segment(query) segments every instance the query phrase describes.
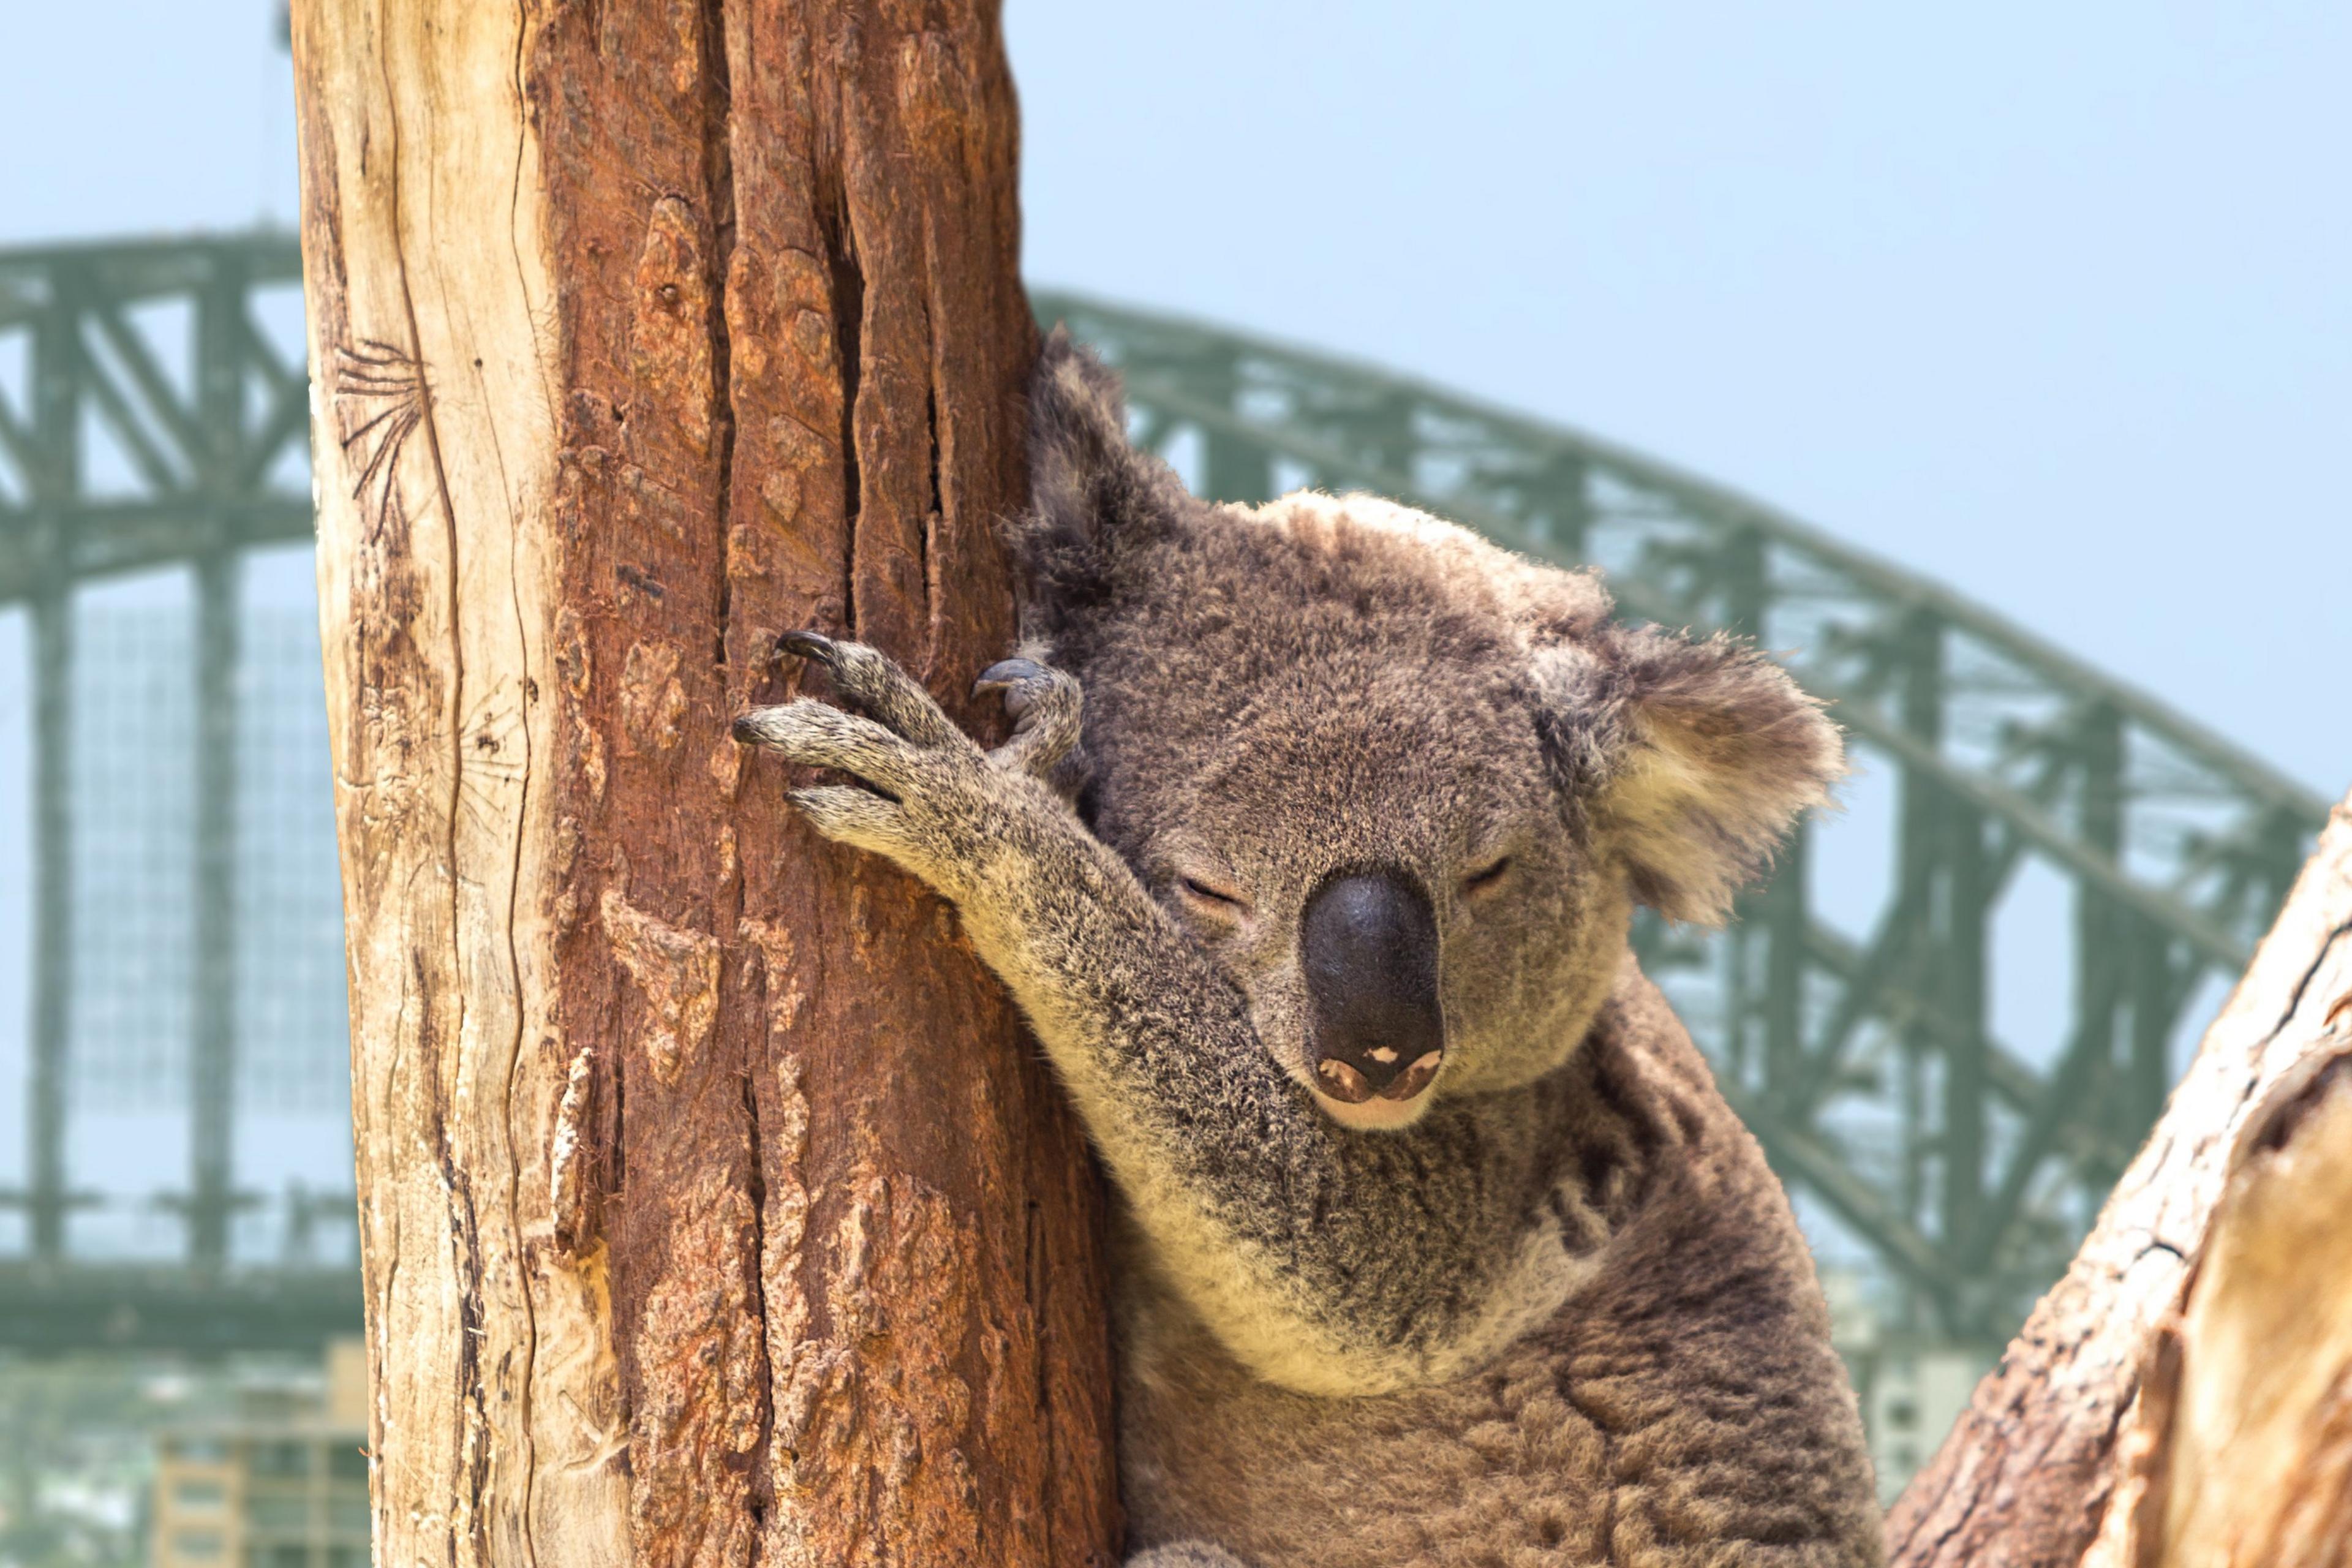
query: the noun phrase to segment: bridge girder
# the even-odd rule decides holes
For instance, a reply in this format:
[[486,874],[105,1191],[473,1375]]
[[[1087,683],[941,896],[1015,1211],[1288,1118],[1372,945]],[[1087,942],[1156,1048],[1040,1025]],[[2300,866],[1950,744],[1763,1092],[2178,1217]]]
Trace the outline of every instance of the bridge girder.
[[[1799,653],[1791,667],[1897,784],[1892,876],[1868,930],[1850,935],[1815,905],[1809,831],[1727,932],[1702,938],[1644,922],[1638,946],[1682,1005],[1733,1099],[1786,1178],[1864,1241],[1948,1332],[1995,1337],[2063,1261],[2068,1212],[2103,1194],[2160,1109],[2182,1006],[2208,975],[2238,970],[2298,867],[2326,804],[2176,713],[1981,608],[1748,499],[1615,446],[1360,365],[1170,318],[1045,292],[1036,308],[1101,348],[1127,374],[1138,437],[1192,460],[1198,488],[1216,499],[1252,501],[1300,484],[1374,490],[1429,508],[1540,559],[1601,565],[1627,614],[1668,625],[1735,630]],[[37,1323],[45,1349],[109,1323],[142,1342],[212,1345],[239,1310],[299,1339],[354,1320],[356,1295],[324,1286],[317,1270],[238,1271],[227,1261],[227,1218],[241,1204],[231,1157],[236,1029],[221,968],[236,868],[199,852],[190,889],[201,946],[194,998],[185,1267],[126,1272],[74,1257],[64,1143],[72,793],[65,767],[70,595],[96,577],[175,563],[194,567],[198,610],[195,821],[219,825],[231,805],[236,610],[224,563],[254,546],[309,537],[310,502],[289,470],[307,435],[307,384],[257,324],[256,293],[299,281],[293,241],[268,236],[0,253],[0,605],[29,610],[34,752],[35,923],[26,1182],[0,1199],[27,1213],[28,1257],[0,1263],[0,1323]],[[1995,1038],[1988,1020],[1990,921],[2022,867],[2038,861],[2072,889],[2074,1016],[2055,1049],[2035,1053]],[[188,330],[184,382],[149,318],[157,304]],[[89,460],[92,431],[113,456],[110,485]]]

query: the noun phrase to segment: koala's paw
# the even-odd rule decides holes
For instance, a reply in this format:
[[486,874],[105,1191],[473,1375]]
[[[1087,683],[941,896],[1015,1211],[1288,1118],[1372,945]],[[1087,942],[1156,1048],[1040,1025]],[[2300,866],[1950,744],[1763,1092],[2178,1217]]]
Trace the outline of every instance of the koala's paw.
[[990,755],[997,765],[1046,779],[1076,746],[1080,737],[1083,708],[1082,689],[1072,677],[1026,658],[1017,657],[994,664],[979,677],[974,691],[1002,690],[1006,712],[1014,721],[1011,737]]
[[1017,721],[1013,737],[993,752],[985,752],[961,731],[912,677],[871,647],[796,631],[779,639],[779,650],[824,666],[844,708],[811,699],[751,710],[734,721],[736,739],[779,753],[789,761],[845,773],[857,783],[797,787],[788,797],[818,831],[831,838],[888,858],[955,898],[968,891],[1002,853],[1039,839],[1053,808],[1033,778],[1052,765],[1076,738],[1076,684],[1027,660],[1010,660],[983,675],[982,686],[1003,689]]

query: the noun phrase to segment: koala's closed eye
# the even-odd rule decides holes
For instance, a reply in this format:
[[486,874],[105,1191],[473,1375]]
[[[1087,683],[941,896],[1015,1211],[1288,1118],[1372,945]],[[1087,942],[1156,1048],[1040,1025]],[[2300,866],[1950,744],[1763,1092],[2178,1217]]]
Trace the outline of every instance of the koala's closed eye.
[[1177,888],[1186,905],[1218,919],[1232,920],[1247,915],[1250,907],[1246,900],[1228,886],[1189,873],[1178,873],[1176,879]]
[[1470,872],[1462,881],[1462,890],[1465,895],[1474,897],[1495,889],[1505,881],[1513,866],[1513,857],[1503,855]]

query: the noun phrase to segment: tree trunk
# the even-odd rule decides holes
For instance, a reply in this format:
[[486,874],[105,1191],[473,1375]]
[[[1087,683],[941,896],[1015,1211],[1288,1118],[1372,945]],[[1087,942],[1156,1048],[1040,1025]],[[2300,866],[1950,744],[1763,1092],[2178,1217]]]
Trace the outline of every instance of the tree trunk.
[[323,624],[348,926],[377,1561],[404,1563],[1083,1563],[1116,1544],[1097,1184],[1059,1096],[942,906],[887,867],[824,846],[791,817],[774,769],[744,767],[727,729],[732,712],[789,694],[769,651],[778,631],[812,625],[879,643],[961,708],[974,671],[1009,648],[1013,608],[992,525],[1023,500],[1021,389],[1035,341],[1016,273],[1015,104],[990,0],[721,0],[503,6],[462,0],[299,0],[294,7]]
[[[1889,1523],[1893,1563],[1908,1568],[2352,1568],[2339,1528],[2352,1521],[2352,1163],[2335,1141],[2352,1127],[2341,1063],[2352,1048],[2352,799],[2337,808],[2273,929],[2063,1280],[2044,1299],[1935,1458],[1899,1500]],[[2301,1291],[2302,1312],[2263,1318],[2271,1288]],[[2274,1360],[2264,1381],[2245,1378],[2263,1343]],[[2288,1555],[2306,1539],[2331,1545],[2336,1554]]]

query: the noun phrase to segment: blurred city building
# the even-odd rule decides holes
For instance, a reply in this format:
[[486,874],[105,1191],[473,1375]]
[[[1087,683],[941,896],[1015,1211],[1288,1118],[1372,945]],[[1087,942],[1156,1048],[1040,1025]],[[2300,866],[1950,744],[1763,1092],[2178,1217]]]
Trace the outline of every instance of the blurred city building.
[[1999,1343],[1972,1344],[1903,1325],[1899,1310],[1876,1299],[1877,1284],[1869,1274],[1848,1268],[1824,1268],[1821,1279],[1832,1315],[1832,1342],[1853,1377],[1883,1503],[1891,1503],[1930,1457],[1969,1404],[1978,1382],[1992,1368],[2001,1350]]
[[323,1378],[257,1380],[238,1388],[235,1413],[200,1425],[165,1426],[156,1436],[151,1538],[152,1568],[366,1568],[370,1544],[365,1355],[360,1341],[349,1338],[329,1345]]

